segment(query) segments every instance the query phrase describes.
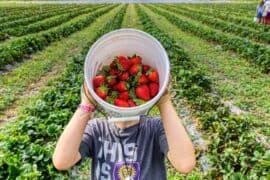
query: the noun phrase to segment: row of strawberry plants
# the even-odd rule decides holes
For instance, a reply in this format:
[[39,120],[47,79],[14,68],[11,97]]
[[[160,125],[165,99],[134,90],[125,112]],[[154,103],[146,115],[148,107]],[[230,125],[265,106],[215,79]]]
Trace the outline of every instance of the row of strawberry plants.
[[12,6],[14,5],[2,6],[0,8],[0,18],[12,15],[15,15],[19,13],[21,14],[25,14],[28,13],[29,10],[35,11],[38,10],[41,12],[44,10],[48,10],[53,8],[58,7],[58,8],[62,6],[51,5],[47,5],[43,4],[45,5],[37,5],[33,6],[29,5],[23,6]]
[[110,6],[103,9],[92,12],[80,18],[52,29],[46,31],[38,34],[29,35],[15,40],[7,43],[0,46],[0,67],[3,67],[4,65],[23,60],[24,57],[44,48],[49,45],[49,44],[62,38],[62,37],[66,37],[86,27],[90,24],[97,18],[103,14],[116,7],[116,5]]
[[202,13],[190,10],[187,11],[182,9],[178,9],[166,6],[160,6],[178,14],[180,14],[184,16],[192,19],[197,20],[212,27],[213,28],[221,30],[225,32],[232,33],[238,36],[239,36],[260,42],[265,43],[270,43],[270,33],[268,32],[260,32],[247,28],[249,27],[244,27],[228,22],[212,17],[208,15],[202,15]]
[[68,179],[68,171],[60,172],[55,170],[52,163],[52,153],[57,139],[60,135],[75,109],[79,103],[80,97],[80,88],[82,84],[83,64],[85,57],[90,45],[105,33],[120,28],[127,6],[125,6],[117,11],[116,15],[109,20],[108,23],[98,29],[95,33],[95,38],[91,40],[79,55],[75,55],[72,60],[68,65],[66,70],[61,78],[51,84],[51,89],[45,92],[32,104],[27,106],[20,115],[16,122],[5,127],[0,134],[1,143],[0,156],[0,179],[13,179],[17,178],[22,179]]
[[66,13],[65,14],[53,17],[44,21],[38,22],[30,25],[24,26],[16,26],[18,27],[3,30],[2,32],[6,33],[9,35],[16,36],[20,36],[41,31],[46,30],[52,27],[57,26],[68,21],[73,18],[83,14],[90,13],[88,12],[94,11],[104,6],[104,5],[100,6],[90,7],[89,8],[72,12]]
[[20,19],[13,21],[9,21],[5,23],[1,23],[0,26],[0,30],[6,29],[7,28],[16,27],[20,25],[26,25],[51,17],[65,13],[69,13],[79,9],[86,8],[88,7],[87,6],[80,8],[76,7],[70,8],[64,8],[59,10],[57,9],[53,10],[55,11],[50,11],[42,14],[38,14],[34,16]]
[[5,40],[9,38],[8,34],[0,32],[0,42]]
[[256,8],[258,4],[225,4],[220,5],[216,4],[212,4],[211,6],[207,5],[200,5],[198,6],[206,10],[210,10],[210,9],[214,11],[218,11],[231,13],[235,13],[235,14],[244,16],[248,14],[253,16],[255,14]]
[[[265,46],[237,36],[228,35],[210,28],[203,25],[197,25],[189,21],[184,20],[172,13],[168,11],[161,10],[152,6],[148,6],[151,10],[162,15],[168,20],[184,31],[187,31],[196,35],[204,39],[212,41],[218,43],[222,45],[224,49],[228,50],[232,50],[236,52],[240,55],[256,65],[264,72],[270,72],[270,49]],[[169,10],[172,11],[174,10]]]
[[221,103],[221,99],[211,93],[211,83],[208,79],[190,59],[183,49],[179,46],[177,42],[159,28],[145,12],[140,8],[136,7],[142,24],[144,26],[144,30],[157,38],[163,45],[167,51],[170,59],[172,70],[172,76],[175,82],[173,87],[177,95],[174,99],[183,98],[187,99],[188,102],[194,111],[194,115],[198,117],[199,121],[200,127],[208,136],[208,139],[212,141],[208,146],[207,155],[209,161],[212,167],[207,174],[208,177],[215,178],[222,176],[224,178],[251,177],[255,178],[267,176],[267,167],[264,167],[264,162],[270,159],[269,152],[267,152],[264,146],[257,142],[254,134],[250,132],[253,125],[251,121],[242,117],[232,115],[229,110]]
[[6,17],[17,15],[18,15],[18,13],[22,15],[23,14],[35,13],[39,12],[46,11],[57,8],[60,8],[60,6],[43,5],[41,6],[29,6],[18,7],[10,5],[8,6],[0,7],[0,22],[2,22],[1,20]]
[[199,8],[204,11],[219,12],[221,12],[228,15],[238,16],[238,18],[241,14],[241,17],[245,18],[249,18],[254,16],[256,11],[256,6],[252,5],[252,10],[248,9],[250,8],[245,8],[248,6],[241,7],[243,8],[239,7],[236,11],[236,6],[231,5],[229,6],[223,6],[218,7],[214,5],[208,6],[199,6],[201,5],[195,7]]
[[30,17],[39,15],[45,13],[46,13],[68,9],[69,8],[63,7],[55,6],[57,7],[45,8],[41,10],[35,9],[29,7],[29,9],[22,12],[17,12],[17,10],[13,10],[15,11],[14,14],[3,16],[5,17],[0,17],[0,22],[1,24],[6,23],[10,23],[12,21],[16,21],[21,19]]
[[[209,10],[209,11],[202,10],[197,8],[189,8],[191,7],[185,8],[184,7],[180,9],[191,10],[193,10],[199,13],[206,15],[210,15],[217,18],[221,19],[225,21],[232,22],[234,23],[242,26],[251,28],[262,32],[270,30],[270,27],[265,27],[261,24],[251,21],[253,20],[242,18],[243,17],[228,15],[227,13],[219,12],[213,12]],[[177,7],[179,6],[174,6]]]

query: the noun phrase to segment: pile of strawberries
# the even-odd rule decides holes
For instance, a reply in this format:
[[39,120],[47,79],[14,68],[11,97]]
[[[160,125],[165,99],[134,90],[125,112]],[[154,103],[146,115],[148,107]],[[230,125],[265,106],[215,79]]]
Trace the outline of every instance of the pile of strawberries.
[[110,65],[103,66],[102,68],[93,79],[93,86],[95,91],[98,96],[107,102],[116,106],[123,107],[132,107],[140,105],[151,99],[157,95],[159,90],[159,76],[157,71],[148,65],[142,63],[142,57],[135,55],[131,57],[119,56],[114,58]]

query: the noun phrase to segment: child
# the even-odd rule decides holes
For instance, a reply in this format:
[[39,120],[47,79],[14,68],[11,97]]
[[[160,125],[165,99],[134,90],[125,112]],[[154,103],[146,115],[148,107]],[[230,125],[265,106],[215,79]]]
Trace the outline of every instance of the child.
[[263,19],[263,10],[264,6],[263,8],[264,3],[262,0],[257,7],[256,12],[257,22],[262,23],[262,19],[263,21],[262,17]]
[[148,180],[152,179],[159,180],[166,179],[165,155],[169,159],[171,163],[179,172],[186,173],[190,172],[194,167],[196,163],[194,149],[191,141],[183,126],[171,101],[170,95],[167,89],[157,104],[160,112],[161,118],[155,118],[141,115],[139,120],[133,120],[126,122],[109,123],[104,119],[92,119],[92,113],[96,105],[96,103],[88,91],[84,83],[84,91],[82,91],[81,98],[81,103],[59,139],[56,146],[53,156],[53,162],[55,167],[59,170],[65,170],[79,163],[84,157],[92,157],[91,175],[91,179],[108,179],[123,180],[121,179]]
[[263,24],[265,25],[270,23],[270,12],[269,14],[270,10],[270,1],[268,0],[266,0],[263,7],[263,15],[262,13],[263,20]]

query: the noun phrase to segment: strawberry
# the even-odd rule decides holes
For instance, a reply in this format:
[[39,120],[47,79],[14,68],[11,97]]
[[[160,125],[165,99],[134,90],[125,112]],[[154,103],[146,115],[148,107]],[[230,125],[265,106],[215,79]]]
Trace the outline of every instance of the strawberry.
[[129,79],[129,73],[126,71],[124,72],[119,75],[119,79],[123,81],[125,81]]
[[96,88],[96,90],[95,91],[98,96],[103,99],[106,99],[108,93],[108,89],[106,85],[101,85],[100,87]]
[[144,66],[143,64],[143,73],[146,73],[150,68],[150,66],[145,64]]
[[113,87],[117,82],[116,77],[114,76],[109,76],[105,79],[107,79],[107,83],[109,87]]
[[100,85],[105,83],[106,81],[106,80],[105,76],[101,75],[97,75],[99,76],[95,76],[93,79],[93,84],[94,88],[96,88],[100,86]]
[[129,70],[130,74],[136,75],[137,74],[140,72],[141,72],[142,68],[142,66],[138,64],[135,64],[131,66]]
[[138,56],[134,55],[130,60],[130,62],[132,65],[137,64],[142,64],[142,60],[140,56]]
[[131,64],[130,63],[130,62],[126,57],[122,56],[118,56],[117,58],[116,56],[115,63],[119,71],[127,71],[129,68]]
[[117,69],[116,68],[112,68],[109,72],[110,75],[117,75],[118,73]]
[[150,94],[151,98],[152,98],[157,95],[157,94],[159,90],[159,85],[156,83],[151,83],[148,85],[150,90]]
[[146,74],[148,79],[151,81],[156,82],[160,81],[159,80],[159,76],[157,71],[153,69],[149,69],[151,70],[148,70]]
[[129,107],[129,106],[128,102],[120,99],[115,99],[114,101],[114,105],[121,107]]
[[118,97],[118,99],[121,99],[127,101],[129,99],[129,95],[128,91],[123,91],[125,92],[121,92]]
[[131,99],[130,99],[127,101],[129,105],[129,107],[133,107],[137,106],[135,102]]
[[113,87],[113,89],[119,91],[120,92],[127,91],[129,88],[128,84],[124,81],[121,81]]
[[141,99],[147,101],[150,99],[150,93],[149,89],[147,85],[142,85],[138,86],[135,90],[136,96]]
[[138,81],[139,84],[143,84],[148,83],[149,80],[148,79],[143,73],[139,78]]

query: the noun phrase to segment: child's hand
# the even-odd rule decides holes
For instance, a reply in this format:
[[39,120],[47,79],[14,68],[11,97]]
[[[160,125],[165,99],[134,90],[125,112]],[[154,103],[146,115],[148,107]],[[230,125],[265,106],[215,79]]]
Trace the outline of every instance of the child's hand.
[[81,88],[81,103],[84,104],[95,106],[96,106],[97,103],[96,102],[90,93],[85,82],[84,82],[83,86]]
[[165,103],[170,101],[171,99],[170,91],[171,85],[171,75],[170,75],[166,90],[165,91],[158,102],[157,101],[157,106],[159,106]]

